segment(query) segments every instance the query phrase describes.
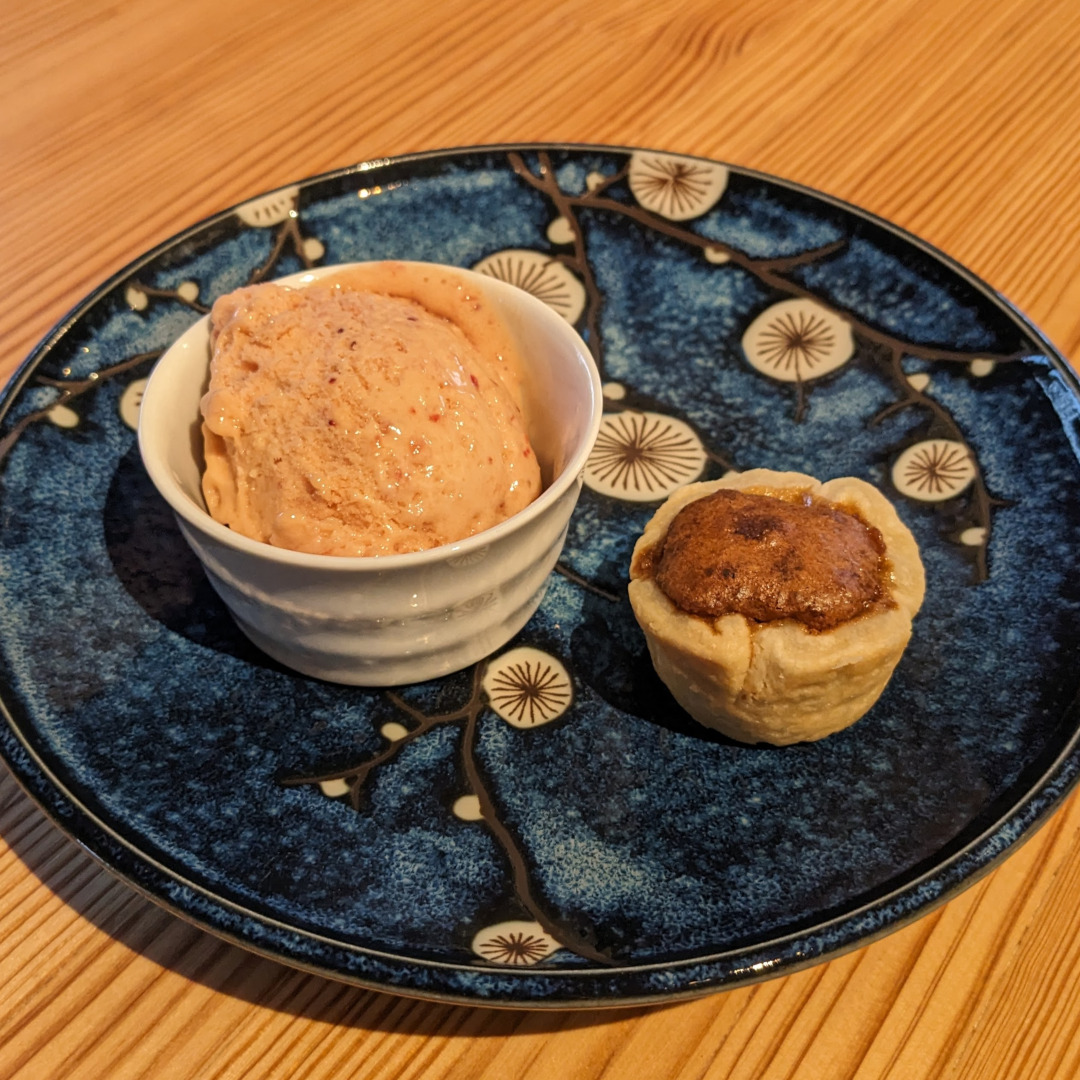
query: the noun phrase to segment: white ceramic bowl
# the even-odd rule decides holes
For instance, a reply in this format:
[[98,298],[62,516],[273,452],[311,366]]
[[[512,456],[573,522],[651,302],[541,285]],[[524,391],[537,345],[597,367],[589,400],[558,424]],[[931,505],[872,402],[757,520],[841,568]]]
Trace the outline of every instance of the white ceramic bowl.
[[[529,434],[545,480],[544,490],[534,502],[508,520],[465,540],[417,553],[364,558],[305,554],[251,540],[214,521],[207,513],[201,490],[202,452],[199,403],[209,380],[209,318],[192,326],[159,360],[145,389],[140,410],[139,443],[144,464],[155,486],[174,510],[183,535],[198,556],[212,584],[245,634],[268,655],[303,673],[341,683],[381,686],[425,680],[465,668],[500,647],[524,625],[540,603],[565,539],[568,522],[580,494],[582,470],[598,430],[603,405],[599,377],[587,347],[574,330],[548,306],[522,290],[483,275],[456,269],[493,303],[518,342],[525,365]],[[327,267],[278,280],[295,287],[344,268]]]

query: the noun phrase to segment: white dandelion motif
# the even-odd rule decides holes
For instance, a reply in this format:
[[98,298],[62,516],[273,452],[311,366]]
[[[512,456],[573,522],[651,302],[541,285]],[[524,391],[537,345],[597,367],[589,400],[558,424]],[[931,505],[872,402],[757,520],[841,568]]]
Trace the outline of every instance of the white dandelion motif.
[[561,948],[560,943],[544,931],[540,923],[521,921],[507,921],[483,929],[474,936],[471,947],[475,954],[493,963],[515,966],[527,966],[535,964]]
[[566,669],[560,661],[546,652],[530,647],[519,647],[508,651],[492,661],[485,674],[482,685],[492,709],[510,725],[519,728],[535,728],[558,718],[569,708],[573,697],[571,680]]
[[631,155],[628,180],[631,191],[640,205],[670,220],[682,221],[701,216],[715,205],[725,190],[728,179],[728,170],[724,165],[683,156],[643,151],[638,151]]
[[235,212],[238,218],[245,224],[252,227],[270,227],[280,224],[295,212],[299,193],[299,186],[293,185],[251,200],[238,207]]
[[779,302],[766,309],[750,325],[741,340],[744,352],[753,367],[774,379],[785,382],[802,382],[821,377],[843,366],[854,354],[854,341],[849,323],[834,312],[813,300],[807,299],[793,299]]
[[579,319],[585,307],[586,297],[584,286],[566,266],[541,252],[522,249],[507,249],[489,255],[474,265],[473,270],[516,286],[544,302],[572,325]]
[[956,496],[974,480],[977,470],[971,451],[964,443],[952,440],[934,439],[918,443],[905,450],[896,460],[891,475],[894,486],[903,495],[925,502],[940,502]]
[[654,412],[627,411],[603,415],[598,436],[584,469],[584,484],[598,493],[627,501],[648,502],[664,499],[678,488],[697,478],[705,467],[707,455],[701,440],[689,425],[677,419]]

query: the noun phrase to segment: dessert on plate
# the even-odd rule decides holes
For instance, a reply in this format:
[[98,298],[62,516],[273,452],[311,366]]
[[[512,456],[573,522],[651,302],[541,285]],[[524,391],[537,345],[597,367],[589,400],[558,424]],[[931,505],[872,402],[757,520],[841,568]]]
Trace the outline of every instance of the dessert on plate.
[[679,489],[656,512],[636,544],[631,562],[629,596],[657,671],[678,702],[699,722],[743,742],[781,745],[821,738],[853,723],[868,711],[883,691],[910,638],[913,618],[924,599],[925,577],[916,542],[888,500],[875,487],[853,477],[821,482],[805,474],[756,469]]

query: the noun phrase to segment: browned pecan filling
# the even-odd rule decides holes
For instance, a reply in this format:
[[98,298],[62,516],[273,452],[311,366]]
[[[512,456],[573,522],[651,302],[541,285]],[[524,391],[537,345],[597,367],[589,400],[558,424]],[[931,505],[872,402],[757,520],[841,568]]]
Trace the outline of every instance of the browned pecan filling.
[[829,630],[872,609],[886,600],[887,565],[881,532],[840,507],[798,493],[792,498],[721,489],[682,508],[672,521],[667,534],[650,554],[651,570],[660,589],[683,611],[709,618],[738,613],[761,623],[793,618],[814,630]]

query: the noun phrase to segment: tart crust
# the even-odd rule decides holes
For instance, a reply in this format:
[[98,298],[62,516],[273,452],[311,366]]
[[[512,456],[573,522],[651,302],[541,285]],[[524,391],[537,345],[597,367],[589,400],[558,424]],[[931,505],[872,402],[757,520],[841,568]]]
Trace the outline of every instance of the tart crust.
[[[697,721],[741,742],[781,745],[820,739],[853,723],[869,710],[883,691],[910,638],[912,621],[924,597],[925,576],[916,542],[888,500],[876,488],[856,478],[841,478],[822,483],[804,474],[755,469],[680,488],[658,510],[635,545],[630,572],[629,598],[657,672],[682,707]],[[829,630],[813,631],[791,618],[759,623],[735,613],[712,618],[690,614],[677,607],[660,588],[651,574],[651,552],[664,537],[673,518],[687,504],[723,488],[776,496],[798,492],[848,511],[881,532],[887,561],[886,602]]]

